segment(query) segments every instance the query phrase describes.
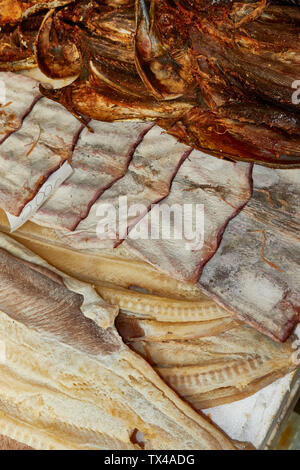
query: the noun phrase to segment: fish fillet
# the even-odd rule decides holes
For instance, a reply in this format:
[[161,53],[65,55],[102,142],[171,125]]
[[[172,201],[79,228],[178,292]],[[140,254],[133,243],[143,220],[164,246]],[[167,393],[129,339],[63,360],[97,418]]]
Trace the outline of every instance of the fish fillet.
[[199,410],[212,407],[242,399],[256,392],[296,368],[293,362],[293,356],[292,339],[283,344],[277,343],[246,325],[233,325],[229,327],[224,323],[223,331],[197,338],[197,327],[194,327],[194,338],[177,338],[166,339],[154,338],[147,334],[147,329],[145,338],[128,340],[127,335],[130,331],[130,324],[126,326],[126,321],[123,317],[122,323],[118,322],[118,328],[123,337],[134,350],[138,352],[149,361],[163,378],[174,390],[194,407]]
[[[206,262],[213,256],[217,249],[223,232],[227,224],[242,208],[250,200],[252,189],[251,174],[252,168],[250,164],[244,163],[233,163],[211,158],[199,151],[193,151],[182,165],[173,181],[170,194],[160,205],[156,205],[135,227],[125,242],[140,257],[171,276],[181,280],[196,282]],[[160,216],[166,208],[167,212],[162,222],[168,221],[169,210],[174,210],[174,217],[169,219],[171,223],[171,236],[166,237]],[[204,210],[203,220],[197,218],[197,205]],[[194,238],[189,239],[186,235],[187,226],[192,228],[191,233]],[[192,208],[190,212],[183,213],[188,207]],[[199,242],[195,241],[200,233]],[[157,232],[155,239],[152,234]],[[203,227],[203,233],[198,229]],[[182,222],[184,216],[184,228]]]
[[[71,158],[73,149],[82,126],[76,119],[61,106],[55,103],[51,103],[43,97],[36,104],[24,120],[21,128],[9,136],[0,146],[0,206],[13,215],[18,216],[24,207],[36,194],[49,175],[59,168],[65,161]],[[21,77],[24,82],[28,79]]]
[[[217,428],[180,399],[156,374],[144,360],[126,347],[112,324],[117,310],[104,302],[90,286],[69,277],[53,268],[40,258],[7,236],[0,234],[1,281],[0,304],[0,339],[5,345],[5,360],[0,366],[0,420],[1,432],[6,436],[36,449],[190,449],[234,449],[233,443]],[[136,439],[138,430],[141,437]]]
[[215,256],[207,263],[198,284],[218,302],[240,318],[277,340],[285,341],[300,319],[300,220],[299,187],[300,175],[299,170],[274,170],[255,166],[253,174],[254,192],[250,201],[237,217],[230,222],[225,232],[220,246]]
[[88,125],[94,132],[84,129],[81,133],[72,155],[72,162],[73,174],[65,181],[36,213],[32,219],[37,224],[57,229],[74,230],[82,219],[86,218],[92,205],[100,196],[106,190],[117,180],[124,176],[133,153],[145,134],[153,125],[144,123],[106,123],[94,121]]
[[[92,206],[88,216],[78,226],[74,233],[68,233],[61,231],[57,232],[68,245],[80,249],[92,249],[113,248],[123,241],[134,225],[142,218],[152,205],[167,196],[170,190],[171,182],[181,163],[190,154],[191,148],[179,143],[172,137],[166,135],[159,127],[155,125],[145,136],[136,149],[125,176],[118,181],[102,194],[98,200]],[[114,219],[116,213],[116,224],[110,222]],[[124,203],[125,210],[121,211]]]
[[35,103],[41,96],[38,87],[38,83],[30,78],[26,77],[21,77],[16,74],[9,72],[0,72],[0,144],[11,134],[20,128],[24,119],[30,112]]

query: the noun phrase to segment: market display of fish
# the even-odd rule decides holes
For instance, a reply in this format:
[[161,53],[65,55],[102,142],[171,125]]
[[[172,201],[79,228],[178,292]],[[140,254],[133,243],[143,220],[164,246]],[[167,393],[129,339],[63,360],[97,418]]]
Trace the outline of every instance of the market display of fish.
[[32,110],[24,120],[21,128],[13,133],[2,143],[0,151],[1,171],[0,205],[11,214],[18,216],[28,201],[32,200],[49,175],[61,167],[62,163],[71,158],[73,149],[82,126],[71,114],[67,113],[64,108],[54,102],[50,107],[47,99],[43,98],[36,103]]
[[[116,322],[117,328],[126,343],[144,357],[177,393],[193,404],[199,410],[242,399],[256,392],[296,368],[296,363],[293,359],[293,338],[284,344],[276,343],[263,335],[233,319],[231,315],[208,298],[199,293],[196,300],[175,299],[170,289],[168,296],[162,296],[162,288],[157,288],[157,295],[151,295],[104,282],[99,282],[100,275],[95,288],[106,302],[121,309]],[[66,271],[72,269],[66,264],[70,257],[60,251],[56,247],[52,247],[54,254],[51,260],[56,266],[60,262]],[[87,258],[82,266],[82,272],[90,276],[98,265],[97,260],[92,257],[89,263]],[[39,248],[39,244],[29,243],[33,249],[44,256],[51,253],[51,247],[46,245],[44,251]],[[123,267],[123,274],[128,278],[128,271]],[[161,277],[160,286],[165,281]],[[75,337],[72,332],[70,338]]]
[[[200,411],[248,397],[296,369],[294,329],[300,321],[300,50],[300,2],[296,0],[0,0],[0,232],[14,231],[14,219],[21,219],[32,202],[39,201],[17,226],[31,220],[9,236],[0,233],[0,346],[5,343],[5,361],[0,363],[0,449],[233,449],[240,446],[204,417]],[[57,176],[67,166],[68,176]]]
[[171,0],[103,1],[96,0],[33,2],[22,2],[14,0],[2,0],[1,7],[0,67],[9,70],[27,69],[37,63],[41,71],[51,78],[79,77],[73,83],[60,90],[42,89],[44,95],[61,103],[85,123],[87,118],[105,121],[140,119],[154,120],[178,139],[195,148],[222,158],[251,161],[276,167],[299,167],[299,144],[300,136],[299,105],[294,88],[300,75],[298,40],[300,24],[299,6],[295,2],[239,1],[175,1]]
[[[226,202],[232,208],[236,196],[241,197],[244,191],[225,174],[225,165],[233,165],[226,162],[221,162],[222,168],[215,172],[208,185],[202,186],[202,178],[209,176],[208,155],[197,161],[200,172],[196,172],[195,162],[191,159],[184,163],[174,180],[170,194],[163,202],[169,203],[170,207],[180,202],[183,193],[185,202],[203,202],[205,210],[204,231],[206,238],[201,249],[187,250],[186,240],[166,239],[127,239],[124,243],[134,254],[175,278],[180,280],[197,282],[201,289],[240,319],[247,322],[264,333],[280,341],[285,341],[292,332],[300,319],[300,257],[299,192],[300,170],[277,170],[255,165],[253,169],[253,193],[250,199],[240,212],[233,217],[226,227],[221,238],[215,237],[216,245],[213,245],[213,231],[211,227],[217,222],[217,214],[224,217]],[[159,204],[136,226],[137,230],[144,226],[151,228],[156,218],[151,214],[160,211]],[[229,204],[229,192],[222,182],[227,181],[238,192],[232,194],[231,204]],[[185,171],[189,171],[189,178],[183,178]],[[176,225],[173,220],[172,229],[176,231]],[[210,221],[210,210],[213,216]],[[242,182],[241,175],[237,178]],[[196,193],[197,183],[199,194]],[[191,184],[192,192],[188,191]],[[191,220],[196,221],[195,215]]]

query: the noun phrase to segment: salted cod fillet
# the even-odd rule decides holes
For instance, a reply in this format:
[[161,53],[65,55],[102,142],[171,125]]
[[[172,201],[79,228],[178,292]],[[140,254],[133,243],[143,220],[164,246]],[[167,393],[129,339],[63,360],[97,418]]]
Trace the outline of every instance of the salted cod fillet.
[[28,77],[20,76],[10,72],[0,72],[0,144],[10,135],[21,127],[24,119],[30,112],[36,103],[41,97],[38,86],[38,82]]
[[[35,104],[33,108],[23,121],[21,128],[9,135],[0,147],[0,203],[2,208],[15,216],[19,216],[26,204],[32,200],[48,177],[58,169],[66,160],[70,160],[82,126],[76,119],[61,106],[49,104],[48,100],[42,98]],[[22,80],[26,80],[23,76]]]
[[[155,336],[156,331],[155,327],[159,322],[152,322],[130,317],[123,314],[118,317],[117,326],[119,331],[125,341],[150,362],[161,376],[175,391],[195,408],[199,410],[221,405],[248,397],[296,368],[292,338],[283,344],[279,344],[245,324],[228,323],[228,318],[220,319],[218,323],[219,332],[214,333],[210,332],[208,327],[210,322],[191,323],[189,334],[180,338],[177,333],[182,332],[183,325],[188,329],[189,323],[168,325],[169,339],[167,335],[163,336],[164,328],[160,328],[160,335]],[[199,330],[204,330],[204,334],[199,338]]]
[[[183,401],[162,382],[150,366],[141,358],[125,346],[113,325],[113,319],[117,312],[115,308],[105,303],[96,293],[93,288],[62,273],[4,234],[0,234],[1,285],[0,298],[0,338],[5,347],[5,359],[1,365],[0,384],[0,429],[2,434],[36,449],[139,449],[143,446],[148,449],[234,449],[233,443],[220,431]],[[143,442],[136,441],[137,430],[143,437]]]
[[81,220],[87,217],[92,206],[105,190],[109,188],[118,180],[124,176],[136,147],[140,143],[147,131],[151,128],[152,124],[139,122],[127,123],[107,123],[93,120],[89,125],[93,132],[86,128],[81,133],[72,155],[72,162],[73,174],[59,187],[33,216],[31,220],[40,225],[61,230],[75,230]]
[[[252,191],[252,164],[241,162],[235,163],[213,158],[199,151],[194,150],[182,164],[173,180],[170,193],[161,203],[152,206],[151,211],[145,215],[129,234],[124,244],[132,250],[134,254],[171,276],[177,279],[190,282],[197,282],[204,266],[217,250],[228,222],[240,212],[250,199]],[[170,219],[170,232],[165,226]],[[204,218],[198,217],[202,207]]]
[[[86,218],[81,221],[74,232],[60,230],[56,231],[59,237],[68,245],[76,249],[88,249],[93,250],[112,249],[119,245],[125,239],[132,229],[154,204],[165,198],[169,194],[172,181],[182,163],[191,152],[190,148],[178,142],[172,137],[165,134],[161,128],[154,126],[149,130],[136,148],[125,175],[104,192],[93,204]],[[114,225],[111,221],[114,213],[118,215],[118,224]],[[123,203],[129,209],[122,210]],[[133,144],[137,141],[133,133]],[[108,219],[110,223],[107,222],[107,213],[109,213]]]

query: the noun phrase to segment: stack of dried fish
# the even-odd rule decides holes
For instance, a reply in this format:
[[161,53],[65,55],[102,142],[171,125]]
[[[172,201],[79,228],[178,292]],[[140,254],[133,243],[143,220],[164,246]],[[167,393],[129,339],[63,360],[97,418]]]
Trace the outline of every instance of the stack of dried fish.
[[[29,241],[26,230],[14,236],[53,265],[79,278],[93,283],[101,297],[110,304],[118,307],[120,311],[116,321],[117,328],[126,343],[145,358],[174,390],[199,410],[239,400],[252,394],[296,368],[292,337],[283,344],[276,342],[233,318],[230,313],[217,305],[214,301],[203,295],[197,287],[177,281],[138,261],[131,261],[88,254],[82,255],[53,245],[54,239],[49,244],[38,240],[33,240],[33,230]],[[37,229],[36,235],[41,235]]]
[[[90,132],[59,104],[50,101],[40,95],[36,81],[11,72],[0,72],[0,79],[6,86],[6,103],[0,113],[1,130],[0,153],[1,170],[0,203],[3,209],[17,216],[39,191],[41,183],[67,159],[72,159],[73,174],[59,187],[33,216],[34,223],[56,230],[57,236],[50,242],[83,251],[92,250],[95,255],[127,258],[119,265],[115,259],[115,270],[124,270],[123,278],[127,277],[133,259],[143,259],[175,279],[198,283],[200,288],[240,319],[244,320],[277,340],[284,341],[291,333],[299,318],[300,295],[298,278],[300,265],[299,222],[299,170],[267,168],[244,162],[231,162],[211,157],[180,143],[173,137],[164,133],[159,126],[143,122],[110,123],[92,121],[88,124],[94,132]],[[195,246],[194,240],[184,236],[167,238],[155,235],[161,210],[179,207],[183,202],[187,205],[204,205],[205,214],[203,243]],[[102,222],[103,231],[99,237],[99,223],[108,206],[115,214],[120,213],[120,199],[125,199],[130,211],[124,210],[118,224]],[[185,219],[194,231],[200,225],[192,214],[186,214]],[[31,228],[35,232],[28,235],[41,238],[47,243],[49,231],[42,232]],[[143,277],[150,276],[149,265],[144,264],[139,273],[144,270]],[[176,232],[174,217],[170,221],[170,231]],[[112,262],[104,264],[109,273]]]
[[1,289],[0,294],[0,337],[2,353],[0,367],[0,428],[3,435],[36,449],[133,449],[234,449],[234,444],[217,428],[185,403],[164,383],[144,360],[125,346],[113,325],[117,309],[104,302],[90,285],[76,280],[55,269],[20,244],[1,233],[0,238]]
[[72,84],[61,90],[41,90],[46,96],[61,103],[82,120],[92,118],[103,121],[138,119],[154,120],[181,141],[218,157],[250,161],[278,167],[299,167],[300,118],[298,100],[293,98],[300,75],[299,45],[300,15],[299,2],[292,0],[273,1],[197,0],[126,0],[34,1],[0,0],[0,65],[2,69],[13,70],[31,67],[35,62],[47,76],[52,78],[79,77]]
[[227,312],[205,297],[196,301],[189,301],[161,298],[145,294],[135,294],[111,287],[97,286],[98,290],[105,299],[117,304],[123,309],[117,318],[117,327],[125,342],[146,359],[169,385],[181,396],[199,410],[235,401],[249,396],[294,369],[293,357],[292,338],[284,344],[276,343],[250,327],[236,321]]
[[[97,275],[96,288],[103,299],[121,309],[117,319],[116,325],[124,340],[148,361],[165,381],[179,394],[199,410],[241,399],[254,393],[263,387],[295,369],[296,365],[293,360],[292,338],[284,344],[276,343],[252,329],[234,320],[230,314],[192,288],[184,290],[184,286],[171,279],[161,277],[144,284],[153,294],[118,286],[126,270],[118,271],[119,278],[112,282],[100,282],[100,274]],[[45,314],[36,321],[31,316],[25,317],[25,309],[10,302],[9,289],[15,297],[16,289],[21,289],[23,299],[27,295],[24,289],[24,275],[19,283],[16,274],[12,285],[7,270],[14,271],[15,259],[2,252],[2,257],[7,267],[2,269],[5,292],[0,308],[18,322],[26,322],[29,336],[42,325],[46,333],[52,335],[52,329],[55,324],[55,334],[64,335],[56,339],[70,345],[76,350],[80,348],[84,325],[79,326],[76,334],[73,306],[70,320],[63,320],[62,333],[57,327],[58,323],[52,317],[52,309],[57,303],[51,298],[45,298]],[[15,256],[25,256],[25,260],[47,266],[40,259],[1,235],[3,247]],[[52,247],[52,259],[54,263],[63,265],[65,270],[72,271],[72,257]],[[24,242],[36,251],[51,258],[51,247],[41,248],[39,243]],[[73,266],[79,276],[91,276],[94,270],[92,263],[89,271],[85,270],[86,260],[81,267],[78,263]],[[82,288],[80,282],[70,281],[67,275],[63,275],[68,288],[77,292]],[[30,280],[28,287],[28,294],[32,299],[27,316],[35,307],[35,294]],[[106,307],[109,316],[101,320],[101,325],[108,325],[115,308],[109,312],[108,303]],[[14,353],[15,360],[20,359],[24,365],[25,353]],[[99,322],[92,307],[85,315],[93,315],[93,319]],[[16,439],[13,425],[6,433]],[[101,336],[97,342],[99,346],[106,344],[106,339]],[[35,446],[29,439],[19,438],[20,441]],[[38,274],[39,279],[33,280],[37,287],[43,277]],[[5,345],[9,344],[11,333],[7,333]],[[129,283],[133,280],[127,274],[124,282]],[[20,349],[16,342],[10,352]],[[41,370],[49,370],[42,363],[39,358]],[[95,299],[90,299],[87,305],[92,306]],[[47,275],[51,273],[42,270],[40,274]],[[101,268],[108,274],[104,264]],[[109,366],[110,375],[114,370]],[[102,362],[106,356],[100,358]]]

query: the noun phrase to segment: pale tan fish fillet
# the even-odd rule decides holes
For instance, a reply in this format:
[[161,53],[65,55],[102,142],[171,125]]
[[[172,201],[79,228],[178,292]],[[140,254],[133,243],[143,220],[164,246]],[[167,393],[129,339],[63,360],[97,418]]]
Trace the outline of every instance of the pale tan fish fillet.
[[[253,329],[245,325],[241,325],[224,331],[218,335],[186,340],[144,341],[131,341],[127,343],[149,361],[168,384],[197,409],[209,408],[244,398],[254,393],[284,375],[294,370],[296,366],[293,362],[292,338],[284,344],[277,343]],[[126,331],[124,327],[119,331]]]
[[255,165],[253,171],[253,196],[242,212],[228,225],[217,253],[206,265],[199,281],[199,285],[206,293],[234,315],[275,340],[283,342],[290,336],[300,320],[300,179],[300,170],[278,170]]
[[40,225],[60,230],[74,231],[81,220],[86,218],[92,206],[104,191],[111,187],[114,183],[125,175],[131,158],[137,145],[141,142],[145,133],[154,125],[141,122],[127,123],[106,123],[93,121],[82,131],[76,144],[72,156],[72,164],[73,174],[59,187],[33,216],[31,220]]
[[128,311],[132,313],[141,320],[155,320],[158,322],[172,322],[173,326],[177,322],[185,323],[186,322],[198,322],[202,323],[222,319],[228,317],[232,320],[232,316],[225,310],[220,307],[214,302],[204,296],[196,300],[189,300],[169,298],[162,296],[148,294],[132,289],[126,289],[112,285],[108,285],[97,283],[96,289],[104,300],[112,304],[117,306],[124,311]]
[[[49,245],[36,240],[27,240],[35,236],[38,232],[46,238],[45,232],[50,233],[49,229],[43,229],[29,222],[19,230],[13,236],[46,259],[52,264],[72,275],[95,284],[97,292],[110,304],[117,305],[120,309],[127,310],[136,314],[142,318],[154,320],[161,322],[202,322],[215,321],[208,327],[219,328],[215,320],[231,316],[230,314],[204,295],[195,287],[168,277],[158,272],[148,264],[139,261],[102,257],[98,255],[85,253],[77,253],[71,250]],[[158,293],[159,295],[152,295],[137,290],[138,287]],[[121,287],[112,283],[120,284],[126,287]],[[125,288],[132,286],[137,286],[133,289]]]
[[[173,180],[170,194],[160,203],[155,205],[139,222],[128,236],[124,243],[130,247],[141,259],[148,262],[163,272],[177,279],[196,283],[207,261],[213,257],[217,250],[228,222],[238,214],[250,199],[252,191],[252,165],[243,163],[234,163],[211,157],[199,151],[194,150],[182,164]],[[184,218],[184,230],[182,230],[182,218]],[[166,230],[167,220],[171,228]],[[173,218],[169,217],[172,209]]]
[[[1,268],[0,315],[0,340],[5,344],[5,361],[0,366],[0,427],[2,434],[36,449],[139,449],[143,446],[148,449],[234,449],[233,443],[217,428],[178,397],[143,359],[127,348],[112,325],[115,309],[105,304],[90,286],[69,277],[54,268],[6,235],[0,234],[0,257],[3,261]],[[134,437],[137,429],[143,434],[143,442],[136,443]]]

